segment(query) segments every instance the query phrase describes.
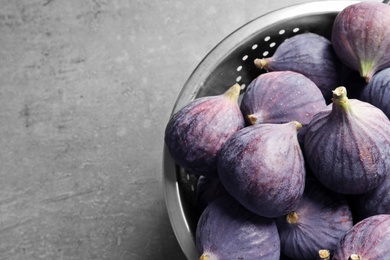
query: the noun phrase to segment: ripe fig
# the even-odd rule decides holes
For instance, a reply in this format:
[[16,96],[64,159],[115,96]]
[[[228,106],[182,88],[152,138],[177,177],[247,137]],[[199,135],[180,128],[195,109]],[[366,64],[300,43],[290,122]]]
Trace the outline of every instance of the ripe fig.
[[213,201],[217,198],[226,194],[227,194],[227,192],[224,187],[220,181],[218,177],[212,177],[200,176],[197,183],[196,188],[196,200],[198,207],[201,212]]
[[390,192],[389,194],[390,186],[390,177],[387,177],[379,186],[368,192],[357,196],[352,200],[354,209],[354,214],[357,219],[361,220],[368,217],[375,215],[382,214],[390,214]]
[[222,196],[208,205],[201,215],[197,225],[195,242],[201,255],[200,260],[252,259],[279,260],[280,256],[280,241],[274,220],[257,216],[243,207],[239,203],[229,196]]
[[292,121],[292,122],[280,124],[260,124],[252,125],[240,130],[229,139],[222,147],[218,161],[218,173],[220,180],[228,192],[239,202],[248,209],[258,215],[271,218],[281,216],[296,209],[303,193],[305,181],[305,168],[303,155],[297,139],[297,131],[301,126],[299,122]]
[[387,68],[380,71],[373,75],[372,79],[362,90],[359,98],[363,101],[365,101],[379,108],[390,118],[390,68]]
[[333,252],[338,241],[344,234],[348,230],[353,226],[352,214],[348,203],[346,199],[343,195],[331,191],[320,184],[316,179],[308,178],[306,182],[304,194],[297,209],[282,217],[277,218],[276,220],[281,242],[281,252],[286,255],[294,259],[317,259],[319,255],[319,251],[326,248],[329,252]]
[[390,259],[390,215],[386,214],[381,214],[370,217],[363,220],[354,225],[350,230],[346,232],[339,242],[335,250],[332,260],[336,260],[357,259],[361,260],[368,259]]
[[390,121],[381,110],[368,103],[355,99],[348,99],[345,87],[338,87],[333,92],[333,103],[329,105],[327,109],[318,113],[308,125],[304,141],[304,152],[307,164],[317,179],[325,186],[334,191],[345,194],[355,194],[364,193],[378,186],[386,177],[389,173],[390,169]]
[[238,104],[238,99],[240,91],[240,86],[236,83],[224,93],[219,95],[203,97],[196,99],[175,113],[170,119],[165,130],[165,143],[174,161],[179,165],[197,175],[204,175],[217,176],[216,172],[217,156],[222,145],[234,133],[246,125]]
[[329,94],[335,87],[339,85],[344,67],[335,54],[330,40],[318,34],[308,32],[290,37],[280,44],[273,55],[273,56],[255,60],[255,65],[260,68],[264,68],[268,71],[294,71],[303,74],[314,82],[322,92],[327,101],[330,101],[331,95]]
[[359,71],[361,76],[368,82],[376,72],[385,68],[390,67],[390,26],[390,6],[379,2],[360,2],[351,5],[345,8],[336,16],[332,30],[331,42],[338,57],[344,64],[352,69]]
[[247,90],[243,95],[240,107],[247,124],[270,123],[286,123],[294,120],[299,122],[304,125],[308,123],[316,113],[326,107],[326,102],[317,86],[309,79],[302,74],[290,71],[271,72],[262,74],[253,80],[248,86]]

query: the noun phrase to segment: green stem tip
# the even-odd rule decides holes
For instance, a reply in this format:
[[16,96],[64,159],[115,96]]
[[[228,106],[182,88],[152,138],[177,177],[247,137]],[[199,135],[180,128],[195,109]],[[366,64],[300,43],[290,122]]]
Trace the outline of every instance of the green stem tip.
[[209,260],[210,258],[211,257],[207,254],[203,254],[201,255],[199,260]]
[[224,93],[225,97],[233,101],[238,101],[238,98],[240,94],[241,88],[241,86],[237,83],[232,86]]
[[295,125],[296,129],[297,130],[301,129],[303,127],[301,123],[297,121],[293,121],[294,125]]
[[349,110],[350,106],[348,97],[347,96],[347,89],[343,86],[338,87],[332,91],[333,95],[332,102],[333,100],[333,104],[346,110]]
[[267,59],[265,58],[258,58],[254,60],[254,65],[258,68],[262,69],[266,67],[268,63]]
[[347,97],[347,91],[345,87],[343,86],[339,86],[334,90],[332,91],[333,95],[333,102],[337,101],[340,102],[346,102],[348,98]]

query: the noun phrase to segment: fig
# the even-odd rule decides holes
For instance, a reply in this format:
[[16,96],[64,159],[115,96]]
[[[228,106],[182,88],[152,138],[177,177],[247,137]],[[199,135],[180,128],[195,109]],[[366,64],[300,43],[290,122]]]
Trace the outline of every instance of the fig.
[[271,72],[262,74],[255,78],[248,86],[247,91],[243,94],[240,107],[247,124],[270,123],[284,123],[292,121],[297,121],[304,125],[308,123],[316,113],[323,109],[326,105],[325,100],[317,86],[309,79],[302,74],[290,71]]
[[246,127],[238,131],[222,146],[217,165],[218,173],[221,182],[229,193],[239,202],[249,210],[260,216],[272,218],[281,216],[296,209],[302,196],[305,182],[305,168],[303,155],[298,142],[297,131],[301,128],[301,124],[295,121],[281,124],[257,124]]
[[390,259],[390,215],[386,214],[380,214],[364,219],[356,224],[348,231],[343,236],[336,247],[332,260],[336,260],[357,259],[361,260],[368,259]]
[[363,87],[359,97],[360,100],[367,102],[379,108],[390,118],[390,68],[387,68],[380,71],[373,75],[372,79],[367,85]]
[[214,177],[200,176],[197,183],[196,188],[196,200],[198,207],[201,212],[213,201],[217,198],[226,194],[227,194],[227,192],[224,187],[220,181],[218,177]]
[[323,185],[332,190],[344,194],[358,194],[367,192],[378,186],[386,177],[390,170],[390,121],[382,111],[369,103],[354,99],[348,99],[345,87],[337,87],[333,92],[333,103],[328,106],[328,108],[315,115],[307,127],[303,146],[307,166],[308,166],[315,176]]
[[386,4],[378,2],[360,2],[348,6],[338,13],[334,21],[332,29],[331,41],[335,52],[341,62],[352,69],[359,71],[360,75],[368,82],[376,72],[390,66],[390,26],[390,6]]
[[222,196],[208,205],[201,215],[196,228],[196,245],[201,255],[200,260],[252,259],[279,260],[280,256],[280,241],[276,225],[274,220],[258,216],[247,210],[230,196]]
[[281,243],[281,252],[293,259],[317,259],[319,255],[319,251],[325,249],[332,253],[338,241],[353,225],[352,214],[348,203],[345,197],[326,188],[319,183],[316,179],[308,178],[306,182],[304,194],[297,209],[289,213],[285,216],[277,218],[276,223],[279,232]]
[[390,186],[390,178],[388,176],[379,186],[368,192],[354,197],[353,201],[354,213],[357,219],[361,220],[368,217],[375,215],[382,214],[390,214],[390,192],[389,194]]
[[314,82],[321,91],[327,101],[329,102],[331,97],[331,91],[340,84],[343,72],[345,68],[336,55],[334,51],[330,40],[318,34],[307,32],[308,33],[297,34],[287,39],[279,45],[272,56],[255,60],[255,65],[260,68],[264,68],[268,71],[294,71],[303,74]]
[[179,165],[191,172],[197,175],[217,176],[217,172],[216,168],[217,162],[217,156],[222,145],[233,134],[245,126],[245,122],[239,107],[238,100],[240,92],[240,86],[236,83],[224,93],[219,95],[202,97],[194,100],[182,108],[171,117],[166,127],[164,140],[168,150],[174,161]]

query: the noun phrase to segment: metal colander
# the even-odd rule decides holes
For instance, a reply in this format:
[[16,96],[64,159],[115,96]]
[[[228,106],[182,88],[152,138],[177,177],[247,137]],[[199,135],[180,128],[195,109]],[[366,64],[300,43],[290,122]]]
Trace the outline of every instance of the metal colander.
[[[255,58],[271,56],[279,45],[286,39],[294,35],[307,32],[311,32],[319,34],[330,39],[332,24],[337,14],[347,6],[357,2],[355,1],[319,1],[295,5],[274,11],[255,19],[236,30],[222,41],[213,49],[209,53],[196,68],[185,84],[174,106],[172,114],[196,98],[204,96],[217,95],[224,92],[235,83],[240,83],[243,94],[250,82],[260,74],[265,72],[255,67],[253,62]],[[196,226],[200,214],[195,203],[197,177],[175,164],[164,146],[163,161],[164,165],[163,180],[166,204],[170,220],[177,239],[184,253],[188,259],[200,259],[194,241]],[[389,0],[383,1],[388,4]]]

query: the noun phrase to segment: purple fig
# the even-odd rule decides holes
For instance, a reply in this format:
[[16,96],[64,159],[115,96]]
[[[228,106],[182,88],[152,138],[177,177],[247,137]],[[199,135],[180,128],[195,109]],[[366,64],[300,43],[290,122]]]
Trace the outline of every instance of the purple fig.
[[264,68],[268,71],[294,71],[303,74],[314,82],[322,92],[327,101],[330,101],[331,95],[329,94],[335,87],[339,85],[342,75],[344,67],[335,54],[330,40],[320,35],[313,33],[303,33],[291,37],[287,39],[279,45],[274,54],[270,57],[255,60],[255,65],[260,68]]
[[373,75],[372,79],[362,90],[360,94],[360,99],[369,103],[379,108],[390,118],[390,68],[388,68],[380,71]]
[[238,104],[238,99],[240,91],[240,86],[236,83],[224,93],[220,95],[203,97],[196,99],[181,109],[173,115],[166,126],[165,135],[165,143],[174,161],[179,165],[193,173],[199,175],[216,175],[217,156],[222,145],[232,135],[240,129],[244,127],[245,123],[244,119]]
[[315,114],[326,107],[325,100],[317,86],[309,79],[302,74],[290,71],[282,71],[278,72],[271,72],[262,74],[253,80],[248,87],[242,98],[240,107],[247,124],[272,123],[284,123],[292,121],[297,121],[304,125],[310,122],[310,121]]
[[370,217],[363,220],[354,225],[350,230],[346,232],[339,242],[335,250],[332,260],[344,260],[349,259],[353,260],[378,259],[390,259],[390,215],[386,214],[381,214]]
[[296,209],[303,193],[305,180],[305,169],[304,160],[301,149],[298,142],[297,130],[302,127],[300,123],[294,121],[289,123],[279,124],[256,124],[242,129],[232,136],[222,147],[218,161],[218,173],[220,180],[228,192],[245,207],[256,214],[266,217],[278,217],[286,214]]
[[356,217],[360,220],[374,215],[383,214],[390,214],[390,192],[389,194],[390,186],[390,177],[387,177],[379,186],[372,190],[366,193],[357,196],[352,200],[354,208],[354,213]]
[[201,212],[213,201],[217,198],[226,194],[227,194],[227,192],[224,187],[220,181],[218,177],[212,177],[200,176],[197,183],[196,188],[196,200],[198,207]]
[[333,92],[333,103],[325,110],[318,113],[308,125],[304,141],[304,151],[306,162],[308,166],[315,176],[324,186],[334,191],[345,194],[355,194],[364,193],[378,186],[386,177],[390,172],[390,121],[381,110],[368,103],[355,99],[348,99],[345,87],[338,87]]
[[348,203],[346,199],[343,195],[333,192],[324,187],[315,179],[307,179],[303,196],[297,209],[282,217],[277,218],[276,220],[281,242],[281,252],[286,255],[294,259],[314,259],[318,258],[320,250],[326,249],[332,253],[339,239],[343,236],[345,232],[351,228],[353,224],[351,211]]
[[236,201],[229,196],[222,196],[208,205],[201,215],[197,225],[195,242],[201,255],[200,260],[252,259],[279,260],[280,256],[280,241],[275,223],[273,219],[264,218],[256,215],[246,209]]
[[346,7],[336,16],[333,26],[331,39],[335,52],[339,58],[344,64],[352,69],[359,71],[361,76],[368,82],[376,72],[390,66],[390,6],[379,2],[359,2]]

